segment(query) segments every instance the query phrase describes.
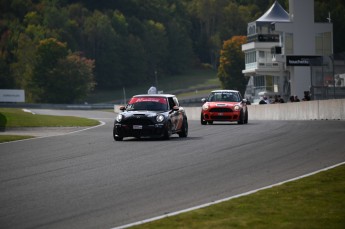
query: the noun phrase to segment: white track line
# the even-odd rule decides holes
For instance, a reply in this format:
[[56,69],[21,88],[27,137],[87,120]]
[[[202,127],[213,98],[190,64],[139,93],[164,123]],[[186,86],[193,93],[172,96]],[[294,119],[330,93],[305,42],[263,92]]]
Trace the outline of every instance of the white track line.
[[150,222],[168,217],[174,216],[179,214],[195,210],[206,207],[233,199],[252,194],[262,190],[268,189],[277,186],[293,181],[297,180],[317,174],[317,173],[329,170],[339,166],[345,164],[345,162],[341,162],[341,163],[322,169],[313,172],[297,177],[281,182],[267,186],[257,189],[240,194],[226,198],[215,201],[197,206],[189,208],[179,211],[166,214],[148,219],[136,222],[121,226],[110,229],[122,229],[142,224]]

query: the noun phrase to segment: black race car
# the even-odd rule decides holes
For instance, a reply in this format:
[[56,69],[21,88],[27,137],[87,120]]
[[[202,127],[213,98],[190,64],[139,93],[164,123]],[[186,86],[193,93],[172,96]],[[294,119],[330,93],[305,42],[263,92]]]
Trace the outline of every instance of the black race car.
[[165,94],[145,94],[143,95],[137,95],[132,97],[126,107],[124,106],[120,107],[121,112],[117,115],[114,123],[113,136],[115,141],[122,141],[124,137],[134,137],[138,138],[143,137],[157,137],[165,139],[169,139],[172,134],[177,134],[181,137],[187,137],[188,133],[188,126],[187,117],[184,108],[180,106],[178,100],[175,95]]

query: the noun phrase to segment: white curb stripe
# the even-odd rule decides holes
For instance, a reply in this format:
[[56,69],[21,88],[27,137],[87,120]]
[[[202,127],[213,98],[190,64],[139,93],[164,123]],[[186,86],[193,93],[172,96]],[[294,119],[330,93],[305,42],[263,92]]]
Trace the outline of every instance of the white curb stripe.
[[226,198],[208,203],[193,207],[189,208],[179,211],[166,214],[148,219],[136,222],[121,226],[112,228],[110,229],[122,229],[142,224],[150,222],[168,217],[174,216],[179,214],[195,210],[206,207],[223,202],[233,199],[252,194],[262,190],[268,189],[277,186],[293,181],[301,179],[309,176],[314,175],[320,172],[326,171],[345,164],[345,162],[341,162],[341,163],[328,167],[297,177],[284,181],[274,184],[257,189],[240,194]]

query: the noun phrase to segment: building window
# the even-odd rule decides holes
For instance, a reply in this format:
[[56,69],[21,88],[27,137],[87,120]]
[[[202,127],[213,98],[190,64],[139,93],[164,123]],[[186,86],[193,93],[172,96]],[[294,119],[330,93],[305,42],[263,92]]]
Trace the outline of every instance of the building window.
[[265,58],[265,52],[263,51],[259,51],[259,58]]
[[256,34],[256,27],[255,23],[249,23],[248,26],[247,30],[247,34],[248,36]]
[[254,78],[254,88],[255,88],[262,91],[263,90],[274,92],[278,92],[278,85],[279,77],[277,76],[273,76],[265,75],[267,76],[262,75],[258,75],[252,78]]
[[266,63],[266,56],[265,51],[258,51],[258,57],[259,55],[258,62],[261,63]]
[[267,74],[266,79],[266,90],[268,91],[272,91],[273,93],[274,89],[274,76],[268,76]]
[[317,55],[322,55],[326,56],[332,54],[332,36],[331,32],[327,32],[323,33],[320,33],[315,36],[315,51]]
[[286,33],[285,36],[285,53],[286,55],[293,54],[293,34],[291,33]]
[[265,76],[255,76],[254,79],[254,87],[264,87],[265,85]]
[[251,63],[257,62],[256,61],[256,51],[253,51],[245,53],[245,62],[246,64]]

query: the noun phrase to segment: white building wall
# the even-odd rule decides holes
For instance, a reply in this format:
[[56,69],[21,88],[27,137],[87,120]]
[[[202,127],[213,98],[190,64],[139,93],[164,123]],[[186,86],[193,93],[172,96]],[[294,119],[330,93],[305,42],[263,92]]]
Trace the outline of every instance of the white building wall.
[[310,71],[310,67],[293,67],[293,71],[291,71],[292,80],[291,81],[291,95],[296,95],[300,98],[303,98],[304,96],[304,91],[309,91],[310,89],[311,83],[310,76],[311,78]]
[[[290,22],[283,21],[279,22],[275,22],[275,31],[282,36],[280,39],[280,44],[282,47],[282,55],[278,55],[274,60],[284,66],[279,69],[271,69],[265,67],[272,61],[266,61],[265,65],[247,66],[243,73],[249,75],[271,75],[283,77],[281,81],[283,84],[286,76],[290,83],[290,87],[291,95],[296,95],[302,99],[304,96],[304,91],[310,91],[311,83],[311,71],[310,66],[286,66],[286,55],[299,56],[308,56],[321,55],[319,51],[316,50],[316,36],[322,33],[329,33],[333,36],[333,27],[332,23],[315,23],[314,12],[314,0],[289,0],[289,10]],[[242,50],[246,52],[254,50],[268,50],[272,47],[277,45],[276,43],[260,42],[253,42],[242,45]],[[293,45],[287,48],[288,53],[285,53],[284,41],[289,41],[289,43]],[[324,49],[322,55],[331,55],[333,52],[333,46],[331,51]],[[277,74],[277,70],[282,71]],[[289,36],[289,39],[288,39],[284,36]]]
[[[332,32],[332,24],[322,23],[314,23],[314,0],[290,0],[289,5],[290,23],[276,23],[276,31],[291,33],[293,34],[293,55],[299,56],[300,55],[316,55],[316,40],[315,38],[318,33],[328,32]],[[304,95],[304,91],[309,91],[311,84],[311,74],[310,67],[295,66],[291,66],[286,68],[290,72],[291,94],[299,96],[302,99]]]
[[292,20],[292,25],[294,37],[294,55],[315,55],[315,41],[314,18],[314,0],[289,0],[289,9],[290,17]]

